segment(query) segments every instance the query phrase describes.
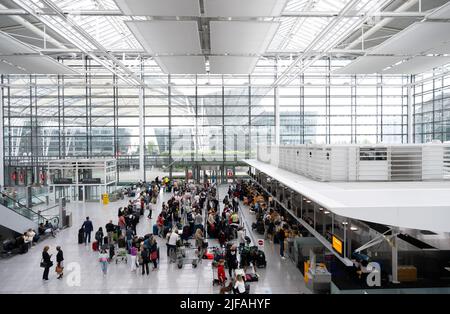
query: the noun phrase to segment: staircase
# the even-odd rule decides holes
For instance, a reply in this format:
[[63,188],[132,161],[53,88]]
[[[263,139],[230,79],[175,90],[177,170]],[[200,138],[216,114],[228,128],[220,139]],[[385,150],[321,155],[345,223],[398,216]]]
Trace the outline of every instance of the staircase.
[[30,228],[37,230],[40,223],[44,223],[48,220],[54,225],[59,225],[59,218],[56,216],[44,216],[23,205],[5,194],[1,193],[0,198],[0,225],[21,234]]

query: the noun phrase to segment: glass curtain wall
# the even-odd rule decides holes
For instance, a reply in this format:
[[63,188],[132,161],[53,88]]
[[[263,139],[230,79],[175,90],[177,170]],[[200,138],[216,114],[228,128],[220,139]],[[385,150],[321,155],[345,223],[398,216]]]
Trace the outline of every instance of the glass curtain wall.
[[[154,61],[127,56],[123,62],[134,71],[141,74],[147,85],[143,92],[144,125],[143,132],[144,165],[146,173],[164,166],[182,167],[194,163],[220,165],[225,170],[240,165],[240,159],[255,157],[257,144],[275,143],[276,99],[279,98],[280,126],[280,144],[319,143],[347,143],[406,142],[407,130],[405,77],[357,76],[330,76],[329,71],[346,64],[348,60],[320,60],[287,87],[277,88],[278,98],[270,86],[291,60],[261,59],[252,75],[164,75]],[[139,88],[124,85],[121,80],[90,59],[62,60],[80,72],[80,76],[55,76],[43,75],[21,76],[2,76],[5,185],[23,185],[37,183],[40,172],[44,171],[49,159],[112,157],[118,158],[119,182],[138,181],[140,172],[139,107]],[[27,173],[22,179],[17,173]]]
[[435,140],[446,141],[450,141],[450,74],[448,74],[449,66],[419,75],[413,77],[413,96],[414,112],[413,116],[414,126],[414,139],[416,143],[426,143]]

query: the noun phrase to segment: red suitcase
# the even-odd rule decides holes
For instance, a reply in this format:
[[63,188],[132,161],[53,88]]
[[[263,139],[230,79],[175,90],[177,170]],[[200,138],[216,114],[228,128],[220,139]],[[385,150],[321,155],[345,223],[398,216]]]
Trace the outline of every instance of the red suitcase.
[[95,241],[92,243],[92,247],[93,251],[98,251],[98,241]]

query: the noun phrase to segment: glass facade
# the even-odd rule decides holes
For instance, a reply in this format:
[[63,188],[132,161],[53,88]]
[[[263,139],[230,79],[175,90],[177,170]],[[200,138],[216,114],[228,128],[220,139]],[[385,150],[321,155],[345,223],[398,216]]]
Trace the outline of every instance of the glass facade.
[[418,143],[425,143],[433,140],[450,141],[450,75],[446,72],[450,68],[446,67],[422,74],[414,77],[413,93],[414,109],[413,119],[415,136],[414,140]]
[[[120,181],[139,180],[140,152],[140,92],[143,100],[143,133],[144,165],[146,171],[169,165],[188,165],[194,162],[208,165],[239,166],[241,159],[255,157],[257,144],[275,143],[277,117],[278,112],[280,144],[318,143],[374,143],[378,142],[407,143],[407,109],[406,76],[331,76],[329,71],[347,64],[347,60],[320,60],[286,87],[271,89],[271,85],[292,61],[269,59],[260,61],[252,75],[231,76],[211,75],[164,75],[153,60],[127,57],[122,62],[142,76],[147,85],[143,90],[123,84],[122,80],[91,60],[85,59],[62,60],[82,74],[78,76],[2,76],[2,94],[4,146],[5,184],[11,185],[37,182],[36,173],[45,168],[48,160],[72,157],[82,158],[103,157],[114,157],[118,159]],[[24,169],[26,179],[12,178],[12,172]]]

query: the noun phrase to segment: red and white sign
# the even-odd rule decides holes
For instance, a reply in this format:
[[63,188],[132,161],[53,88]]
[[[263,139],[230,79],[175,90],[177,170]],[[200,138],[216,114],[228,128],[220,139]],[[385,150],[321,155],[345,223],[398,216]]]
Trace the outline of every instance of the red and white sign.
[[263,239],[258,239],[257,244],[258,242],[258,248],[261,250],[265,249],[264,248],[265,240]]

